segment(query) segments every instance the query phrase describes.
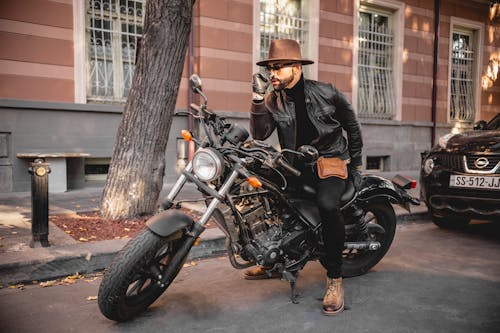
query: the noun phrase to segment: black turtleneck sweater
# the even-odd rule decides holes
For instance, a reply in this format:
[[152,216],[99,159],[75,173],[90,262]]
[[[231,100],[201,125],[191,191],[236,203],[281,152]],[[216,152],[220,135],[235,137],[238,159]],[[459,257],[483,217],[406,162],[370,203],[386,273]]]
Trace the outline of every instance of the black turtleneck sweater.
[[295,86],[290,89],[285,89],[286,96],[288,100],[293,101],[295,105],[296,125],[296,148],[302,145],[311,144],[312,140],[317,137],[317,132],[314,126],[308,117],[305,103],[304,84],[303,74],[300,79]]

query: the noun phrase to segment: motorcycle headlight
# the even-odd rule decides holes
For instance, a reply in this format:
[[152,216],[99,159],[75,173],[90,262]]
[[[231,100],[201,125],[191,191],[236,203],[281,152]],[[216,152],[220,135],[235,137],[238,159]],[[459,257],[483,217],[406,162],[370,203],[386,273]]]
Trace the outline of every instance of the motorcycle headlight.
[[432,173],[434,166],[434,160],[431,158],[427,158],[429,159],[426,159],[423,166],[423,170],[426,175],[428,175]]
[[192,161],[193,165],[193,172],[201,181],[205,182],[209,182],[214,180],[221,176],[223,172],[224,168],[224,162],[222,156],[216,151],[212,149],[208,148],[200,148],[195,154]]

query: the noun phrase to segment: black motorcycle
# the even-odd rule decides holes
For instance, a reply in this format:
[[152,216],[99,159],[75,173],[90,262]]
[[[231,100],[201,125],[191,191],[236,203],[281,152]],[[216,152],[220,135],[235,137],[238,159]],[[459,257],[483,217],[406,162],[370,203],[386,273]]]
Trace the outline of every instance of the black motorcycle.
[[[319,153],[313,146],[302,146],[297,151],[287,150],[278,151],[268,144],[258,140],[247,140],[250,134],[242,127],[227,123],[225,119],[207,109],[207,99],[203,93],[199,76],[193,75],[190,79],[192,89],[203,98],[202,106],[191,104],[194,113],[205,133],[203,140],[194,139],[189,131],[183,131],[183,137],[196,143],[199,147],[162,204],[159,212],[146,222],[147,227],[135,237],[118,253],[105,273],[99,289],[98,302],[101,311],[107,318],[117,321],[129,320],[147,309],[169,286],[182,268],[190,250],[196,244],[208,221],[212,218],[225,235],[228,256],[233,268],[241,269],[256,265],[268,267],[266,273],[270,275],[277,272],[290,283],[292,302],[297,303],[296,286],[297,274],[309,261],[321,259],[324,255],[320,218],[313,187],[288,181],[301,173],[288,162],[292,158],[297,158],[305,164],[314,164]],[[357,276],[365,273],[382,259],[392,243],[396,227],[396,216],[391,203],[398,204],[408,209],[410,204],[418,205],[419,201],[405,192],[417,183],[398,175],[391,182],[379,176],[368,175],[363,177],[361,188],[358,192],[350,181],[341,199],[346,231],[343,271],[345,277]],[[193,182],[204,196],[207,207],[206,211],[197,222],[179,210],[180,204],[175,198],[187,182]]]

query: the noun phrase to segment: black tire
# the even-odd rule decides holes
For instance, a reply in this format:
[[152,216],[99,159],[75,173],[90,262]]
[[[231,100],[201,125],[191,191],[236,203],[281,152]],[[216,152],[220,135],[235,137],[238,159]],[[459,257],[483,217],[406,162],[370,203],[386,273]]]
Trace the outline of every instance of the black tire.
[[161,237],[146,228],[135,237],[116,255],[111,264],[106,270],[98,292],[98,305],[103,315],[109,319],[120,322],[129,320],[146,310],[168,287],[182,267],[183,261],[175,271],[174,276],[169,279],[170,282],[162,287],[158,282],[157,273],[164,272],[170,260],[184,240],[183,233],[179,231],[168,237]]
[[438,216],[433,213],[431,209],[430,212],[430,216],[433,223],[439,227],[443,229],[461,229],[468,225],[470,221],[471,220],[467,218],[454,215],[448,216]]
[[343,254],[343,267],[342,269],[344,277],[352,277],[362,275],[377,264],[385,255],[389,249],[394,238],[396,227],[396,218],[393,207],[388,203],[370,203],[363,209],[368,223],[376,223],[383,227],[385,231],[383,234],[377,233],[370,234],[370,240],[375,240],[380,242],[381,246],[378,250],[374,251],[364,250],[345,250]]

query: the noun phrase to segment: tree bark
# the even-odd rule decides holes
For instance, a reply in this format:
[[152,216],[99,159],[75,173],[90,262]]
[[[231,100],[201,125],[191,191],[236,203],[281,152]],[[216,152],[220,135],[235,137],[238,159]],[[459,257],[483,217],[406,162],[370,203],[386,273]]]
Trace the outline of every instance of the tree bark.
[[165,152],[179,88],[191,25],[194,0],[147,0],[143,36],[132,86],[124,110],[118,130],[112,159],[101,202],[101,213],[104,217],[114,219],[134,216],[154,212],[159,194],[162,188],[165,165]]

